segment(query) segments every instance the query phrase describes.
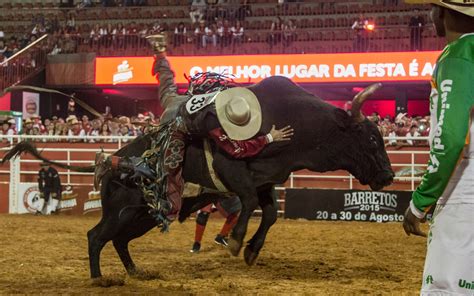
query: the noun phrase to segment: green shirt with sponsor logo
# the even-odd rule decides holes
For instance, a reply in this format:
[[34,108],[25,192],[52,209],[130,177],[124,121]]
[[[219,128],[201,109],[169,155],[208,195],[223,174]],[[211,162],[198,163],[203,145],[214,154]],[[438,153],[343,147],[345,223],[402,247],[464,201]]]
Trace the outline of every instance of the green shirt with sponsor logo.
[[430,158],[427,169],[420,185],[413,194],[412,199],[414,205],[418,210],[426,212],[430,206],[434,205],[443,193],[456,166],[466,142],[469,129],[471,109],[474,105],[474,34],[467,34],[447,45],[438,59],[436,68],[432,78],[432,89],[430,97],[431,120],[430,145]]

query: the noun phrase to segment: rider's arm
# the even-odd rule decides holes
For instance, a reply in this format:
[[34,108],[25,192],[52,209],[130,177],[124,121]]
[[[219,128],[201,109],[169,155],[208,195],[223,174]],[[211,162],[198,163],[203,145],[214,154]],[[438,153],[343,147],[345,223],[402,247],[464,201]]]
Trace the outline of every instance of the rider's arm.
[[433,132],[434,137],[431,141],[430,158],[427,170],[424,175],[421,184],[413,194],[410,206],[412,211],[418,218],[422,218],[432,205],[434,205],[443,193],[455,168],[465,144],[468,131],[471,109],[474,104],[474,86],[472,82],[474,79],[474,65],[461,59],[448,58],[438,65],[436,80],[438,95],[438,100],[432,98],[431,104],[436,104],[437,114],[432,114],[432,120],[437,120],[438,123]]
[[257,154],[268,144],[273,140],[268,136],[261,136],[257,137],[247,140],[236,140],[230,139],[222,128],[218,127],[210,131],[209,134],[210,138],[214,140],[218,146],[231,156],[235,158],[243,158],[255,156]]

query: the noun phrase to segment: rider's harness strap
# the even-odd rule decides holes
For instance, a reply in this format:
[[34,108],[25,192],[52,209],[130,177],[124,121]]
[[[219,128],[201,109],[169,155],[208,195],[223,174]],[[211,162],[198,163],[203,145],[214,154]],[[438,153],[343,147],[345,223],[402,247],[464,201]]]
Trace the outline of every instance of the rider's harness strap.
[[229,192],[229,191],[221,181],[215,172],[212,165],[213,161],[212,151],[210,145],[209,141],[208,139],[204,139],[204,151],[208,169],[211,179],[217,190],[221,192]]

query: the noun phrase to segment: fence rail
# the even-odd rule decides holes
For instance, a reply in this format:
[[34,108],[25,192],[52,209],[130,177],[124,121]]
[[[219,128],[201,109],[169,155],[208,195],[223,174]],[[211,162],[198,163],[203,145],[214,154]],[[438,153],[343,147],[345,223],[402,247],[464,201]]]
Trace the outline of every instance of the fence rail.
[[[395,180],[400,181],[407,181],[411,182],[411,190],[415,190],[416,182],[421,181],[420,177],[415,176],[415,168],[423,168],[427,165],[416,163],[415,159],[416,155],[427,155],[430,151],[398,151],[390,150],[386,152],[390,155],[410,155],[410,163],[392,163],[393,168],[402,167],[411,167],[411,177],[396,177]],[[349,180],[349,189],[354,189],[354,178],[350,173],[340,175],[318,174],[303,174],[294,172],[290,174],[288,181],[288,186],[279,186],[275,188],[278,190],[283,190],[287,188],[297,188],[295,185],[295,180],[302,179],[324,180],[335,179]],[[9,150],[11,146],[20,141],[27,140],[76,140],[84,141],[84,137],[70,136],[42,136],[20,135],[12,136],[0,136],[0,140],[8,140],[10,146],[0,148],[0,152],[4,152]],[[101,148],[52,148],[44,147],[41,152],[67,152],[67,159],[57,161],[68,165],[75,164],[93,164],[93,160],[77,160],[71,159],[71,153],[92,153],[101,151]],[[86,138],[90,139],[111,141],[116,145],[119,150],[125,143],[122,141],[134,139],[131,137],[94,136],[93,136]],[[426,141],[428,137],[387,137],[383,140],[396,140],[403,141],[409,139],[413,140]],[[65,174],[69,183],[72,175],[94,175],[91,173],[79,173],[68,170]],[[42,161],[36,160],[20,159],[20,163],[39,163]],[[21,174],[36,174],[36,171],[21,171]],[[108,153],[112,153],[116,150],[110,148],[102,150]],[[9,173],[9,171],[1,170],[0,174]],[[83,185],[93,185],[91,184],[80,184]],[[70,184],[73,185],[80,185],[78,184]]]
[[9,87],[37,74],[42,70],[46,64],[47,48],[47,41],[49,35],[45,34],[21,50],[16,53],[6,60],[0,63],[0,95],[5,88]]

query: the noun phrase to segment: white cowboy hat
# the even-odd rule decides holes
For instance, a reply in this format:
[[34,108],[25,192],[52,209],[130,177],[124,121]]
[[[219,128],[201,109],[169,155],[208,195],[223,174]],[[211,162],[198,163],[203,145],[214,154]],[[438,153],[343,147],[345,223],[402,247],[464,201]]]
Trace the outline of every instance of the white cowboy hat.
[[465,14],[469,16],[474,17],[474,0],[405,0],[406,3],[413,4],[433,4],[448,8],[449,9]]
[[246,88],[240,87],[234,87],[221,92],[216,96],[215,101],[216,111],[219,122],[224,130],[231,139],[238,140],[244,140],[249,139],[256,135],[260,129],[262,122],[261,108],[257,98],[254,93]]

